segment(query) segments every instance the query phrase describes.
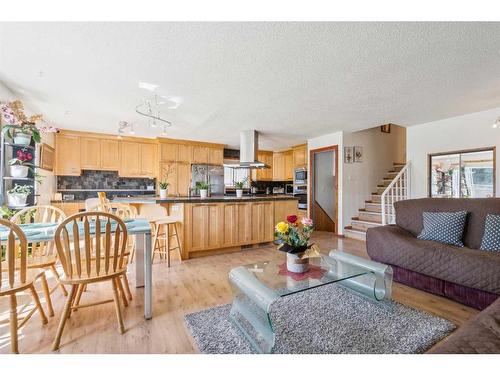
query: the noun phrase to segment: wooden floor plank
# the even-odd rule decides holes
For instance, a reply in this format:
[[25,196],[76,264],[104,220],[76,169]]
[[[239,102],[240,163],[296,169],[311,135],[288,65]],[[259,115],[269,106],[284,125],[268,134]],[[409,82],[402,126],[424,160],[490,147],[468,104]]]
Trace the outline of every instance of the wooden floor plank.
[[[231,291],[227,278],[230,269],[239,265],[275,259],[283,259],[283,254],[275,250],[275,246],[267,245],[262,247],[243,250],[236,253],[216,255],[188,260],[181,263],[174,257],[171,268],[167,268],[165,261],[157,262],[153,265],[153,284],[154,290],[153,319],[147,322],[143,318],[143,290],[131,287],[134,298],[129,307],[123,309],[126,334],[120,335],[117,330],[113,303],[79,310],[73,313],[65,329],[59,353],[197,353],[196,346],[184,323],[184,314],[231,302]],[[393,287],[393,298],[402,303],[438,315],[460,325],[478,312],[474,309],[461,305],[450,300],[395,283]],[[59,291],[53,294],[55,315],[46,326],[42,326],[38,319],[33,319],[19,332],[19,346],[21,353],[50,353],[52,344],[63,307],[64,299]],[[363,257],[367,256],[364,242],[351,239],[341,239],[328,232],[315,232],[313,238],[314,242],[325,252],[335,248]],[[82,298],[82,303],[112,297],[112,291],[108,282],[100,285],[92,285]],[[0,325],[0,353],[9,353],[8,324]],[[4,316],[8,308],[3,300],[0,300],[0,316]],[[133,266],[128,280],[134,281]]]

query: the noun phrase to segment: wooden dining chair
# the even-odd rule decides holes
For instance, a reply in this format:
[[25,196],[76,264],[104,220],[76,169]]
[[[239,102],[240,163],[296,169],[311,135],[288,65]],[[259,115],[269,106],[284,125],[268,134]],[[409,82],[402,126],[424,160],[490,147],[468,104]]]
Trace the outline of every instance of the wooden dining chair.
[[[28,248],[31,250],[28,255],[28,268],[43,269],[52,273],[56,281],[56,285],[50,290],[51,295],[59,287],[65,296],[68,294],[66,288],[59,281],[60,276],[56,268],[57,258],[57,254],[53,241],[43,241],[28,244]],[[51,223],[58,224],[67,218],[63,211],[56,207],[48,205],[38,205],[40,206],[27,207],[16,213],[10,220],[16,224],[39,223]],[[47,301],[49,316],[54,316],[51,298],[49,297]]]
[[[57,227],[55,234],[55,243],[59,258],[63,267],[64,274],[61,278],[62,283],[71,287],[64,308],[53,345],[53,350],[58,350],[65,325],[73,310],[107,303],[114,302],[120,334],[125,332],[119,298],[120,278],[126,273],[127,245],[127,229],[124,222],[118,216],[105,212],[85,212],[70,216]],[[113,299],[84,304],[76,303],[77,292],[82,292],[85,285],[101,282],[110,282],[112,287]]]
[[[14,353],[19,353],[18,342],[18,331],[31,317],[38,310],[43,324],[47,324],[47,318],[42,307],[36,290],[33,283],[40,278],[46,299],[50,297],[47,282],[45,276],[44,270],[38,269],[28,269],[28,253],[26,237],[21,228],[12,222],[0,218],[0,226],[3,230],[0,236],[0,249],[5,252],[0,262],[0,297],[8,296],[10,300],[10,328],[11,350]],[[27,290],[30,291],[35,307],[28,312],[24,317],[19,317],[18,313],[17,298],[17,294]]]
[[[108,202],[98,204],[98,210],[101,211],[111,213],[119,217],[123,220],[133,219],[137,218],[138,214],[137,208],[129,204]],[[122,296],[125,307],[129,306],[127,300],[132,300],[132,294],[130,288],[127,274],[125,273],[121,278],[120,293]],[[130,254],[127,258],[127,264],[133,261],[135,253],[135,237],[128,237],[127,243],[128,253]]]

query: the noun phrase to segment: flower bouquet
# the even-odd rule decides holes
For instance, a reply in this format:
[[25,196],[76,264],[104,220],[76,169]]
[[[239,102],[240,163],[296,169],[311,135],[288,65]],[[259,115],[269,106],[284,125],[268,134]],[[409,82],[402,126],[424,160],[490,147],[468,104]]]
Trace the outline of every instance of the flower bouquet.
[[314,229],[312,220],[308,218],[302,218],[299,224],[297,215],[289,215],[286,222],[281,222],[276,225],[275,230],[275,235],[278,239],[279,244],[278,249],[279,250],[287,253],[287,269],[291,272],[301,273],[306,272],[309,268],[309,258],[320,256],[318,248],[309,243],[310,237]]

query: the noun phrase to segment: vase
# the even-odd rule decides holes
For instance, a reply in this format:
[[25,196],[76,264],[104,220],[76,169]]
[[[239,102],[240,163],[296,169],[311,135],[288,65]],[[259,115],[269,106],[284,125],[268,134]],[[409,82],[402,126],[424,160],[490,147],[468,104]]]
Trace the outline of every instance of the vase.
[[287,270],[294,273],[303,273],[308,271],[309,269],[309,258],[301,259],[300,260],[300,256],[304,253],[293,254],[291,253],[287,253]]
[[18,145],[22,145],[25,146],[30,145],[31,141],[31,134],[28,134],[17,131],[14,131],[13,136],[13,140],[14,144]]
[[238,198],[242,198],[243,194],[243,190],[241,189],[236,189],[236,197]]
[[29,170],[27,166],[17,165],[11,165],[10,168],[10,176],[16,178],[23,178],[27,177]]
[[160,189],[160,199],[166,199],[167,197],[168,190],[166,189]]
[[7,195],[8,201],[8,205],[12,207],[17,207],[26,206],[27,195],[23,194],[15,193],[8,193]]
[[202,189],[198,190],[200,191],[200,198],[207,198],[208,190],[206,189]]

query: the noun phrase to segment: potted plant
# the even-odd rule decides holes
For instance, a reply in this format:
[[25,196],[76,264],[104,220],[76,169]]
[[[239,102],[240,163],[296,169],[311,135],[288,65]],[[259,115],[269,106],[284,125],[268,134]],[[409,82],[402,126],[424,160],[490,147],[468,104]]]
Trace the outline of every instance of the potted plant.
[[309,244],[310,237],[313,231],[313,222],[311,219],[303,217],[299,224],[297,215],[289,215],[286,222],[279,222],[275,228],[275,235],[278,239],[279,244],[278,249],[279,250],[287,253],[287,270],[291,272],[298,273],[308,272],[309,267],[309,258],[319,256],[318,250]]
[[206,182],[198,182],[197,185],[197,187],[200,193],[200,197],[203,198],[207,198],[208,192],[209,187],[210,189],[210,184]]
[[29,170],[33,170],[34,165],[31,162],[33,155],[24,148],[20,149],[16,152],[16,157],[9,161],[10,175],[12,177],[19,178],[23,178],[27,177]]
[[20,185],[16,184],[13,188],[7,191],[8,205],[11,207],[17,207],[26,206],[27,197],[31,194],[32,190],[31,186],[27,185]]
[[41,143],[41,137],[40,132],[33,122],[24,122],[19,125],[13,124],[8,124],[3,127],[2,131],[4,135],[10,137],[15,145],[30,145],[32,136],[36,143]]
[[167,197],[169,183],[165,181],[161,181],[160,183],[159,181],[160,193],[160,199],[166,199]]
[[241,198],[243,194],[243,189],[245,184],[247,180],[247,178],[245,178],[241,181],[237,182],[233,182],[236,190],[236,196],[239,198]]

